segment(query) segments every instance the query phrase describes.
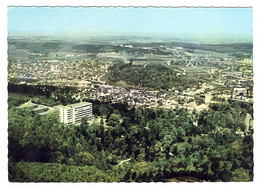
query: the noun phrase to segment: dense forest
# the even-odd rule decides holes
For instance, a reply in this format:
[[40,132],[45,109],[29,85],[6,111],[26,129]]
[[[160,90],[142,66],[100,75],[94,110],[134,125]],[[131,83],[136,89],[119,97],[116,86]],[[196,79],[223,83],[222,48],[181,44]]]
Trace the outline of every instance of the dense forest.
[[151,88],[157,90],[163,89],[166,90],[170,89],[173,87],[184,89],[191,87],[198,84],[198,80],[194,77],[188,76],[178,76],[175,72],[168,68],[162,65],[158,64],[149,64],[145,66],[135,66],[130,63],[126,64],[122,63],[118,63],[109,68],[108,80],[112,83],[115,83],[119,81],[124,81],[130,85],[133,85],[141,87]]
[[52,86],[40,85],[36,85],[18,84],[8,83],[8,107],[9,109],[13,107],[28,101],[31,100],[33,103],[42,104],[52,107],[56,105],[66,105],[75,103],[79,101],[74,98],[72,98],[73,93],[77,91],[78,90],[74,87],[62,87]]
[[[30,99],[30,95],[15,93],[9,94],[8,125],[8,135],[9,181],[14,182],[131,182],[149,182],[168,181],[173,178],[186,176],[193,177],[195,181],[253,181],[253,136],[246,134],[242,136],[235,133],[239,129],[245,130],[244,120],[247,113],[253,114],[253,106],[249,104],[236,102],[212,104],[209,109],[199,113],[195,111],[189,112],[185,109],[178,109],[170,110],[158,108],[154,109],[134,108],[130,107],[125,104],[119,104],[103,103],[99,101],[85,100],[93,103],[93,111],[95,118],[91,124],[84,117],[80,125],[65,125],[59,122],[59,112],[55,111],[45,116],[40,116],[25,108],[16,107]],[[43,96],[47,99],[41,101],[46,103],[51,96]]]

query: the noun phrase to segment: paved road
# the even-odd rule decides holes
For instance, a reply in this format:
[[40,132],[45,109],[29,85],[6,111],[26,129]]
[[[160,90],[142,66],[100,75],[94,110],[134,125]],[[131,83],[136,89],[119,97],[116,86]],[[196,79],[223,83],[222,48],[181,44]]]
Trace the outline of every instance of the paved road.
[[130,159],[123,160],[118,163],[118,166],[122,165],[122,164],[131,160],[133,158],[128,158]]

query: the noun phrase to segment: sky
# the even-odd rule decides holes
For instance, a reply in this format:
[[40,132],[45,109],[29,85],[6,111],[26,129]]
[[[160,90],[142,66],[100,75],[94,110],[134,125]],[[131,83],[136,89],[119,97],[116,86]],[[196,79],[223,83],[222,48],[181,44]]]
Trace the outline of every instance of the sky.
[[167,36],[184,38],[187,37],[211,39],[230,39],[252,41],[253,33],[253,25],[252,8],[153,8],[129,7],[125,8],[103,7],[77,7],[79,8],[69,7],[8,7],[8,34],[37,34],[77,36],[91,35],[134,35]]

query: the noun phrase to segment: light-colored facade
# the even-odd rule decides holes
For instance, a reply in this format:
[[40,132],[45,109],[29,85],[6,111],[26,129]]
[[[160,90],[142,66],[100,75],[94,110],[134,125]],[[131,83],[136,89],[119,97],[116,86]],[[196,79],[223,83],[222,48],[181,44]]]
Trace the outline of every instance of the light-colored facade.
[[80,102],[82,103],[71,104],[73,105],[61,106],[59,107],[60,111],[60,118],[61,122],[65,123],[66,124],[80,124],[83,117],[87,117],[89,121],[90,120],[93,118],[92,107],[92,103],[86,102]]

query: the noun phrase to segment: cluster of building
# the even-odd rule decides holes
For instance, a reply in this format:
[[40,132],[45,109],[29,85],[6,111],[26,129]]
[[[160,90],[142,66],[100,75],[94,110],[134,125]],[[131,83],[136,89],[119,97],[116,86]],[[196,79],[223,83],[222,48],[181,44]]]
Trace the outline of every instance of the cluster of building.
[[[21,78],[24,82],[20,83],[60,86],[70,86],[78,88],[73,97],[80,100],[87,98],[115,103],[126,103],[130,106],[149,108],[163,107],[169,109],[184,108],[191,112],[195,110],[198,112],[209,108],[209,104],[219,102],[226,101],[230,99],[239,101],[253,103],[253,71],[252,58],[239,61],[235,58],[226,54],[200,50],[188,50],[181,47],[170,47],[158,46],[165,52],[171,52],[165,55],[149,53],[135,52],[128,54],[122,51],[116,52],[105,52],[93,54],[94,58],[88,57],[87,53],[75,53],[67,54],[60,58],[54,59],[58,55],[53,53],[53,59],[42,57],[41,60],[33,60],[29,62],[17,61],[8,63],[8,78]],[[108,72],[108,67],[113,63],[118,61],[119,58],[121,62],[130,63],[134,66],[143,66],[144,69],[149,63],[160,63],[166,66],[175,72],[177,76],[185,76],[196,77],[200,82],[192,87],[185,90],[177,88],[173,88],[166,91],[150,90],[132,87],[128,85],[115,86],[111,85],[107,82],[105,77]],[[93,120],[93,114],[92,103],[82,102],[65,106],[60,106],[51,107],[33,103],[29,101],[20,107],[29,107],[31,111],[40,115],[46,115],[55,110],[59,112],[60,121],[68,125],[72,124],[79,125],[84,117],[88,120]],[[253,126],[253,119],[251,115],[247,114],[245,121],[246,127],[245,131],[237,129],[236,133],[242,136],[246,133],[252,132]],[[154,47],[139,47],[140,49],[153,51]],[[225,129],[218,128],[214,130],[225,134]],[[120,45],[120,47],[135,48],[131,45]],[[28,79],[37,80],[31,83],[25,81]],[[193,123],[196,125],[197,121]]]
[[240,101],[251,102],[252,104],[253,100],[253,88],[251,87],[245,88],[247,87],[236,87],[232,89],[232,92],[231,99],[234,100]]
[[[173,91],[155,91],[142,89],[126,88],[108,85],[97,85],[91,89],[87,96],[88,97],[95,100],[101,100],[105,102],[111,101],[113,103],[126,103],[130,106],[149,108],[162,107],[170,109],[179,108],[186,108],[191,111],[195,110],[199,111],[208,107],[209,101],[205,104],[199,104],[199,105],[195,102],[197,98],[201,97],[207,101],[207,98],[205,98],[204,93],[205,89],[209,87],[204,86],[204,88],[196,90],[188,90],[181,92],[177,90]],[[81,98],[76,98],[79,99]]]
[[20,106],[20,108],[28,108],[33,112],[42,116],[47,114],[55,110],[57,110],[59,111],[60,121],[68,125],[73,124],[77,125],[81,123],[82,118],[85,118],[90,121],[91,120],[93,119],[93,114],[92,103],[86,102],[82,102],[74,104],[64,106],[58,105],[60,106],[51,107],[43,105],[33,103],[30,101]]
[[[158,48],[165,52],[171,52],[165,55],[149,53],[145,53],[141,55],[137,53],[126,54],[124,51],[95,53],[93,58],[88,57],[87,53],[72,53],[57,57],[54,51],[52,55],[54,59],[43,59],[35,61],[9,63],[9,76],[26,79],[35,79],[37,82],[27,84],[37,84],[59,86],[72,86],[78,88],[78,92],[73,96],[78,99],[88,98],[115,102],[126,102],[130,105],[138,107],[152,107],[179,108],[183,107],[191,110],[196,109],[196,110],[205,109],[209,103],[232,99],[247,102],[253,102],[253,93],[252,89],[253,79],[252,58],[239,61],[225,53],[218,53],[210,51],[196,50],[188,50],[182,47],[178,47],[174,46],[170,47],[163,46],[151,47],[146,47],[135,47],[141,50],[152,50]],[[151,62],[156,62],[161,63],[174,70],[177,76],[192,76],[202,81],[198,87],[189,88],[186,90],[180,90],[176,88],[163,92],[157,91],[151,91],[146,89],[128,88],[129,85],[115,86],[109,85],[104,77],[108,72],[108,68],[112,63],[116,61],[120,59],[127,63],[144,67]],[[132,45],[121,45],[119,47],[134,48]],[[65,116],[74,116],[67,112]],[[64,111],[71,111],[66,109],[64,107]],[[204,102],[197,102],[202,99]],[[218,91],[219,87],[223,91]]]
[[[90,59],[85,59],[83,60],[42,60],[34,62],[26,62],[18,61],[14,63],[9,62],[9,78],[20,78],[23,80],[33,80],[37,81],[33,84],[42,84],[58,86],[64,86],[62,85],[71,86],[85,86],[93,81],[102,81],[100,79],[107,69],[106,63],[98,63],[97,61]],[[84,85],[79,83],[84,82]]]

